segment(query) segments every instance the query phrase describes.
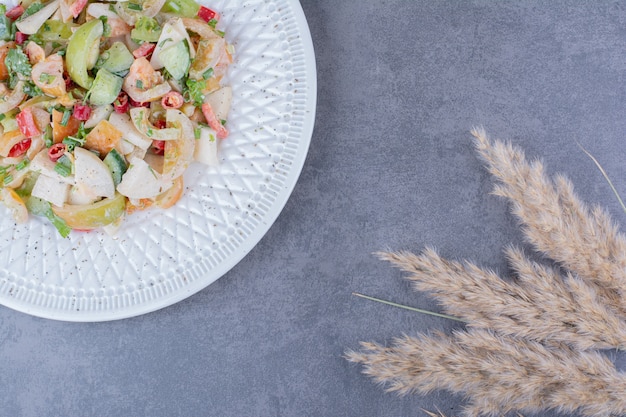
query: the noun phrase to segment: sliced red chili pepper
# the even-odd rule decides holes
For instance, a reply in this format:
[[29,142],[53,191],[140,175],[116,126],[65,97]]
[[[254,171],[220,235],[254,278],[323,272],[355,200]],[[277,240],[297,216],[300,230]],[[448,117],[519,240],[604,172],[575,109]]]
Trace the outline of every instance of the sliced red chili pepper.
[[138,48],[133,51],[133,55],[136,59],[142,57],[148,57],[154,50],[156,46],[156,44],[151,43],[147,42],[143,42]]
[[30,36],[21,32],[17,31],[15,34],[15,42],[19,45],[23,44],[29,37]]
[[82,104],[76,104],[74,107],[73,111],[73,115],[77,120],[84,121],[88,120],[91,114],[92,110],[90,106]]
[[133,100],[133,99],[129,97],[129,101],[131,106],[134,107],[150,107],[150,103],[148,102],[137,102]]
[[19,5],[14,7],[5,13],[5,16],[9,18],[10,19],[15,20],[19,18],[24,12],[25,10],[23,6]]
[[121,114],[126,113],[129,109],[130,106],[129,99],[128,95],[123,91],[121,91],[116,99],[113,104],[115,112]]
[[165,141],[159,140],[154,140],[152,143],[152,148],[154,153],[158,155],[164,155]]
[[21,156],[27,152],[30,147],[32,142],[31,139],[25,139],[15,144],[10,150],[8,154],[8,157],[17,157]]
[[22,134],[28,138],[35,136],[41,135],[41,132],[37,126],[33,115],[31,107],[26,107],[19,113],[15,117],[19,128]]
[[57,162],[65,152],[66,150],[66,145],[62,143],[56,143],[51,146],[48,150],[48,155],[50,159],[54,162]]
[[176,109],[180,108],[184,104],[184,100],[182,95],[178,92],[174,91],[170,91],[162,98],[161,102],[162,106],[166,109]]
[[207,23],[213,19],[217,19],[218,14],[214,11],[206,7],[202,6],[201,5],[197,15],[199,17]]

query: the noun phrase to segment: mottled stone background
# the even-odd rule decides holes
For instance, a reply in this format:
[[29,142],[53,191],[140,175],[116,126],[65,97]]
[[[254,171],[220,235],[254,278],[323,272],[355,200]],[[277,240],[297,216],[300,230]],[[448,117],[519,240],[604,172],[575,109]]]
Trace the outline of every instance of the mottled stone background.
[[[445,257],[467,258],[506,273],[502,249],[509,243],[521,243],[521,236],[505,202],[489,194],[492,182],[471,150],[469,129],[480,124],[494,137],[509,139],[525,148],[529,156],[543,158],[550,172],[562,172],[571,178],[584,201],[604,204],[618,222],[626,222],[626,216],[591,160],[578,147],[577,140],[600,160],[620,191],[626,196],[625,136],[626,12],[623,1],[518,1],[302,0],[316,50],[319,92],[316,123],[309,154],[300,179],[280,218],[254,250],[219,281],[181,303],[147,315],[115,322],[84,324],[49,321],[0,308],[0,416],[378,416],[385,417],[424,416],[422,408],[457,415],[464,399],[444,392],[400,398],[386,393],[341,356],[364,339],[387,343],[395,336],[459,327],[457,323],[409,312],[354,297],[354,291],[430,309],[439,308],[426,295],[412,293],[400,273],[371,255],[379,249],[421,250],[425,245],[436,246]],[[610,353],[620,363],[621,355]]]

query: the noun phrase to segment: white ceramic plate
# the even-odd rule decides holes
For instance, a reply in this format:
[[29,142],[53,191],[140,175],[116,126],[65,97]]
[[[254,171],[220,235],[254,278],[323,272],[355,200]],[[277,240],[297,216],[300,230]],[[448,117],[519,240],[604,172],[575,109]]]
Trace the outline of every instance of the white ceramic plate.
[[206,287],[227,272],[255,246],[278,216],[293,189],[304,163],[313,130],[316,101],[316,70],[312,41],[302,9],[297,0],[204,0],[205,4],[221,13],[220,29],[225,30],[227,40],[235,46],[235,59],[226,81],[233,87],[233,102],[228,124],[232,135],[221,143],[219,169],[194,166],[185,174],[186,194],[176,206],[167,210],[150,210],[130,215],[115,239],[101,232],[74,233],[64,240],[49,223],[38,218],[31,219],[26,225],[16,226],[5,208],[0,207],[0,304],[39,317],[72,321],[104,321],[136,316],[173,304]]

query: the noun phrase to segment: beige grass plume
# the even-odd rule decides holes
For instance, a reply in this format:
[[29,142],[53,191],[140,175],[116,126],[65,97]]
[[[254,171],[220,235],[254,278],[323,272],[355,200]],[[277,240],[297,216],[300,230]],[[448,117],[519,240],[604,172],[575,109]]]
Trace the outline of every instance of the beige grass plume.
[[392,391],[402,394],[417,393],[425,394],[437,389],[445,389],[468,397],[469,404],[464,411],[464,416],[501,416],[512,411],[535,413],[542,410],[551,409],[570,414],[577,412],[585,416],[608,416],[626,413],[626,376],[617,371],[611,362],[603,355],[595,351],[582,352],[563,345],[550,347],[524,339],[497,335],[487,330],[471,330],[467,332],[457,332],[450,336],[442,335],[413,337],[405,336],[395,340],[393,346],[387,347],[372,343],[362,343],[363,352],[347,352],[347,359],[364,365],[364,373],[369,375]]
[[598,293],[610,307],[626,316],[626,302],[624,291],[626,287],[626,241],[609,216],[601,207],[587,208],[576,195],[571,184],[565,177],[558,175],[552,180],[548,178],[540,161],[528,162],[522,150],[517,147],[498,141],[491,142],[483,129],[475,129],[471,132],[475,138],[475,146],[490,172],[499,182],[493,193],[507,198],[511,201],[514,214],[521,220],[522,228],[526,238],[536,249],[564,266],[585,281],[595,286]]
[[625,348],[626,332],[626,240],[601,207],[588,209],[577,197],[570,182],[562,176],[549,179],[540,161],[527,161],[521,149],[499,141],[491,142],[483,130],[474,129],[475,147],[493,176],[499,181],[494,193],[509,199],[527,240],[536,249],[564,267],[565,272],[530,260],[521,250],[511,247],[507,249],[507,257],[516,276],[514,281],[504,281],[495,273],[468,262],[459,262],[443,259],[431,248],[419,255],[403,252],[379,253],[380,257],[407,271],[415,289],[428,292],[439,301],[447,313],[468,322],[469,330],[448,336],[442,335],[399,338],[391,347],[362,342],[363,352],[347,352],[347,359],[364,365],[364,372],[393,391],[403,394],[429,392],[438,388],[463,394],[469,399],[466,416],[500,416],[512,411],[535,413],[549,408],[568,414],[578,412],[585,416],[610,416],[626,414],[626,374],[619,373],[608,358],[595,350],[610,347]]
[[626,348],[626,325],[614,313],[599,302],[593,289],[571,276],[562,279],[558,271],[530,260],[518,249],[511,247],[507,252],[511,264],[518,274],[518,284],[501,279],[495,272],[483,269],[470,262],[462,263],[443,259],[433,249],[427,248],[420,256],[406,252],[391,253],[380,252],[379,257],[392,263],[409,274],[408,278],[416,290],[427,292],[437,299],[448,314],[466,320],[470,327],[496,330],[500,333],[541,341],[567,343],[579,349]]

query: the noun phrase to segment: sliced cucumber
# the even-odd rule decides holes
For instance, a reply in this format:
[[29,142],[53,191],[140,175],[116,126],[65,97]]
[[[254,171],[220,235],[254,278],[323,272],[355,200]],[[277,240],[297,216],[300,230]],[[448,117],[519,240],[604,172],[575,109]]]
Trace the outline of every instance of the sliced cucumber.
[[123,174],[127,171],[127,165],[125,159],[116,149],[112,149],[106,156],[103,161],[107,166],[111,172],[112,177],[116,187],[121,182]]
[[99,69],[105,69],[113,74],[125,76],[135,59],[123,42],[115,42],[110,48],[101,54],[96,65]]
[[181,41],[171,46],[166,48],[161,51],[159,57],[165,68],[172,77],[172,78],[177,80],[183,78],[188,72],[191,63],[190,58],[189,50],[185,42],[186,41]]
[[116,75],[103,68],[101,68],[98,72],[90,90],[90,94],[89,99],[90,103],[96,106],[100,106],[113,103],[118,96],[121,90],[124,79]]
[[35,196],[31,196],[25,199],[25,204],[29,213],[38,216],[46,216],[46,214],[50,208],[50,203],[43,199]]

